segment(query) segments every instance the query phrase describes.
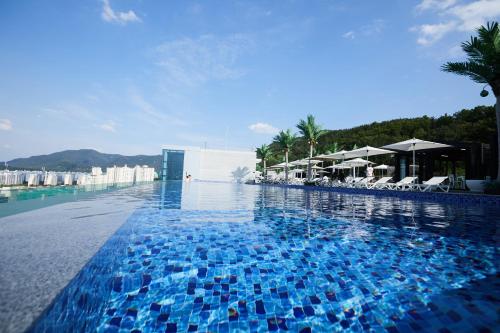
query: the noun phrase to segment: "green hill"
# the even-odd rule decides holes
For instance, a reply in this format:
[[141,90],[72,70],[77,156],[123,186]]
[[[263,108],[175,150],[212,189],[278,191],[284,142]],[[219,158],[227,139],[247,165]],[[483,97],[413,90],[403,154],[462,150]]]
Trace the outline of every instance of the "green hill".
[[[359,147],[367,145],[378,147],[415,137],[420,139],[452,144],[457,142],[470,143],[486,143],[496,147],[496,125],[495,110],[493,106],[479,106],[472,109],[465,109],[452,115],[446,114],[437,118],[431,117],[405,118],[373,123],[348,129],[336,130],[331,130],[321,137],[316,153],[323,153],[331,149],[334,142],[338,143],[339,149],[351,150],[355,144]],[[300,138],[290,153],[290,160],[308,156],[308,147],[306,141]],[[278,152],[272,162],[280,162],[283,158],[278,149],[273,149]]]
[[92,166],[105,167],[129,165],[127,166],[144,165],[154,167],[157,172],[160,170],[162,155],[149,156],[145,155],[127,156],[116,154],[109,154],[103,153],[90,149],[81,149],[79,150],[68,150],[45,155],[32,156],[27,158],[19,158],[7,162],[10,168],[27,169],[32,170],[36,169],[39,170],[44,166],[46,170],[55,171],[77,171],[86,172],[90,171]]

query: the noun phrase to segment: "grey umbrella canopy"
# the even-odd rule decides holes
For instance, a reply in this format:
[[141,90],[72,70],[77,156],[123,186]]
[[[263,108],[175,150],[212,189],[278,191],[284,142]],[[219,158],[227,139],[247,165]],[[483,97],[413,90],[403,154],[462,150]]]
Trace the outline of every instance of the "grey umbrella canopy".
[[368,146],[364,146],[366,147],[359,148],[345,153],[345,157],[347,158],[366,157],[367,161],[369,156],[388,154],[394,153],[393,151],[374,147]]
[[[413,165],[415,165],[415,151],[420,150],[434,149],[441,148],[451,148],[452,146],[450,145],[439,143],[428,141],[412,138],[414,139],[407,140],[392,144],[384,146],[382,148],[399,151],[412,152],[413,154]],[[413,177],[415,177],[415,168],[413,168]]]
[[338,160],[342,159],[343,160],[347,158],[348,158],[345,154],[349,152],[345,150],[342,150],[335,153],[327,155],[321,155],[320,159],[331,160]]
[[348,160],[343,162],[343,164],[351,166],[356,167],[364,166],[368,164],[373,164],[375,163],[365,160],[364,160],[360,158],[356,158],[354,159]]

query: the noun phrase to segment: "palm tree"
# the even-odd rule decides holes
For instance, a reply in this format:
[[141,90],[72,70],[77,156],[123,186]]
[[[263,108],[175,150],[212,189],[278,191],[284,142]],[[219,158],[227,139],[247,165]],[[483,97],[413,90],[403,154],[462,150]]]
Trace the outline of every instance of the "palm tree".
[[285,155],[285,180],[288,184],[288,155],[289,151],[294,144],[296,140],[296,136],[292,133],[290,129],[285,130],[287,131],[280,131],[279,134],[274,137],[273,142],[276,144],[284,151]]
[[[470,40],[462,43],[461,47],[467,56],[467,60],[463,62],[448,62],[442,66],[442,71],[453,73],[460,75],[467,76],[476,82],[490,86],[496,98],[496,117],[498,137],[498,146],[500,149],[500,31],[498,22],[493,22],[478,28],[477,31],[478,37],[472,36]],[[497,181],[500,181],[500,152],[498,155]],[[484,88],[480,94],[483,97],[487,97],[488,93]]]
[[338,143],[339,142],[333,142],[332,144],[326,147],[325,153],[328,154],[333,154],[340,150]]
[[256,149],[257,157],[262,159],[263,165],[263,173],[265,176],[266,172],[266,160],[270,157],[271,153],[271,150],[269,146],[270,145],[264,144],[262,146]]
[[308,115],[306,120],[300,120],[297,126],[302,136],[306,139],[309,146],[309,160],[307,173],[307,177],[310,181],[311,177],[311,159],[313,155],[314,148],[317,144],[319,139],[326,131],[322,129],[320,125],[316,124],[315,119],[313,115]]

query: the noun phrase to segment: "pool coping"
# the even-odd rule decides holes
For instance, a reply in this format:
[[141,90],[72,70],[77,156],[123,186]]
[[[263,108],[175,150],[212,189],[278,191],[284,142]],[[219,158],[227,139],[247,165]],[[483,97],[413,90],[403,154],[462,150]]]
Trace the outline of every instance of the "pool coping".
[[277,187],[284,188],[301,189],[309,191],[314,191],[333,192],[345,194],[351,194],[370,195],[388,197],[393,197],[405,200],[412,200],[436,202],[440,203],[461,204],[484,205],[491,205],[500,206],[500,195],[488,195],[476,193],[435,192],[397,191],[399,190],[381,189],[351,188],[337,187],[330,187],[306,185],[282,184],[251,184],[254,185],[259,185],[265,187]]
[[[10,240],[4,242],[4,248],[10,248],[0,258],[1,263],[17,262],[16,266],[4,265],[10,269],[4,278],[14,282],[1,287],[3,315],[1,315],[0,332],[30,332],[32,326],[73,279],[138,208],[142,206],[143,200],[121,196],[116,198],[117,192],[106,192],[89,199],[65,202],[0,218],[2,229],[0,236]],[[34,248],[18,252],[19,248],[24,249],[28,243],[24,238],[32,240],[35,236],[38,241],[31,243]],[[22,234],[23,238],[21,242],[15,237]],[[54,242],[54,237],[61,237],[60,242]],[[16,296],[15,288],[23,288]],[[86,215],[89,209],[95,212],[91,215]],[[35,267],[28,274],[27,269]],[[5,312],[6,306],[12,309]],[[35,295],[32,299],[26,295]],[[32,230],[25,235],[26,230]]]

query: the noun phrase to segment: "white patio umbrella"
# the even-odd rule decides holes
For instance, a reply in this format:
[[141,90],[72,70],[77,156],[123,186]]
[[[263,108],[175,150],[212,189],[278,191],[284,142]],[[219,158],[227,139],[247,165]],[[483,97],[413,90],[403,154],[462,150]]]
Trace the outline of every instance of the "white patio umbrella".
[[346,165],[338,164],[336,165],[334,165],[330,166],[324,168],[326,169],[350,169],[351,167]]
[[[415,151],[420,150],[434,149],[441,148],[449,148],[453,146],[444,144],[427,141],[414,138],[413,139],[407,140],[392,144],[381,147],[384,148],[393,150],[409,152],[412,151],[413,155],[413,165],[415,165]],[[413,177],[415,177],[415,168],[413,168]]]
[[289,168],[294,166],[293,164],[289,163],[288,164],[288,165],[284,162],[268,167],[268,169],[282,169],[286,167],[284,166],[286,166],[290,167]]
[[346,150],[342,150],[337,152],[326,156],[326,157],[330,157],[331,159],[338,160],[346,160],[344,159],[349,158],[345,155],[349,152]]
[[382,172],[382,177],[383,175],[383,170],[387,170],[388,169],[388,165],[382,164],[380,165],[379,165],[373,168],[373,169],[377,170],[381,170]]
[[374,168],[374,169],[381,170],[386,170],[388,169],[388,165],[382,164],[380,165],[379,165],[375,167]]
[[282,168],[289,167],[289,168],[294,166],[293,164],[289,163],[288,164],[285,162],[283,162],[277,165],[277,166]]
[[342,164],[346,164],[345,165],[358,167],[359,166],[364,166],[368,164],[375,164],[375,163],[359,158],[353,158],[355,159],[348,160],[343,162]]
[[297,161],[292,161],[288,163],[294,166],[300,165],[300,160],[295,160]]
[[[297,160],[289,163],[291,164],[299,166],[304,166],[309,164],[309,160],[307,159],[303,159],[301,160]],[[311,164],[316,164],[322,162],[321,160],[317,160],[311,159]]]
[[364,146],[366,147],[359,148],[345,153],[345,157],[347,158],[366,157],[367,161],[369,156],[388,154],[394,153],[393,151],[374,147],[368,146]]
[[364,160],[360,158],[356,158],[354,159],[348,160],[343,162],[344,165],[351,166],[354,170],[354,177],[356,177],[356,167],[359,167],[364,166],[370,164],[374,164],[374,163],[367,160]]
[[313,156],[313,159],[318,160],[326,161],[327,160],[331,160],[334,158],[328,157],[331,155],[325,154],[319,154],[321,155]]
[[320,172],[321,171],[325,169],[326,168],[321,167],[317,165],[315,165],[311,167],[312,170],[315,175],[319,169]]

